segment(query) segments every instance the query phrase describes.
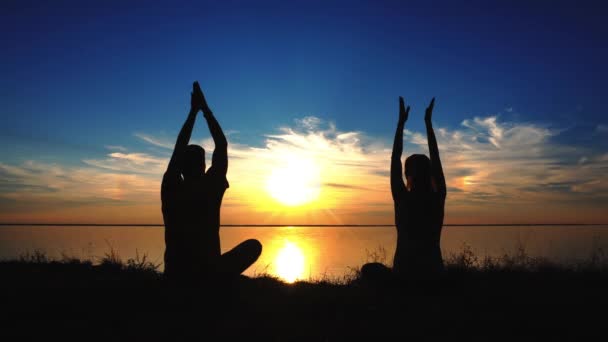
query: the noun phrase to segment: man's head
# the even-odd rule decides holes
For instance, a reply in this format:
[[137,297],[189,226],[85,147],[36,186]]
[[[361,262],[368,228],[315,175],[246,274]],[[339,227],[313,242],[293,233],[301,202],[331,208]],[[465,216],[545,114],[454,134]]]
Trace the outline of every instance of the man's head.
[[200,177],[200,176],[204,175],[206,167],[205,162],[205,150],[201,146],[195,145],[188,145],[184,153],[182,165],[182,172],[184,179]]
[[410,191],[430,191],[432,188],[430,164],[430,159],[426,155],[420,154],[413,154],[406,159],[404,164],[405,174],[407,181],[407,186]]

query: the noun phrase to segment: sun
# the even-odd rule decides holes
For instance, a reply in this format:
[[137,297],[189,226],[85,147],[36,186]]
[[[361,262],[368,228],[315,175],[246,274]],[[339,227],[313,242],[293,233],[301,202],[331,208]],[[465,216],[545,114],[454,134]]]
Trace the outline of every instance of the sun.
[[305,268],[305,259],[304,254],[300,248],[295,244],[286,240],[284,246],[278,252],[275,260],[276,266],[275,273],[281,278],[290,284],[303,277]]
[[319,197],[320,189],[320,171],[318,166],[312,159],[306,158],[289,157],[285,159],[281,165],[273,170],[267,180],[266,189],[271,196],[280,203],[287,206],[297,206],[305,204],[315,200]]

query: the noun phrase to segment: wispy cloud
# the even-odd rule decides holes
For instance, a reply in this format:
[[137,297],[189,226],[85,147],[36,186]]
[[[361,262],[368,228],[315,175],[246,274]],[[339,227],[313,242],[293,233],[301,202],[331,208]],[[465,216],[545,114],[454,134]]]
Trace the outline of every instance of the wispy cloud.
[[[570,146],[557,143],[555,139],[562,131],[534,124],[524,123],[500,122],[496,116],[462,121],[462,128],[453,130],[440,130],[438,137],[441,155],[449,186],[460,191],[450,195],[450,202],[459,206],[470,205],[482,212],[494,206],[503,206],[503,216],[512,215],[511,222],[521,220],[535,210],[545,211],[550,208],[555,211],[570,204],[570,221],[577,221],[577,210],[582,217],[592,209],[596,218],[602,205],[607,205],[608,177],[606,171],[608,167],[600,152],[577,146]],[[426,151],[426,146],[413,134],[409,134],[410,141],[422,151]]]
[[71,167],[34,161],[29,160],[19,165],[8,165],[0,162],[0,199],[2,206],[0,217],[2,221],[43,222],[117,222],[153,222],[158,220],[159,215],[147,209],[158,206],[155,200],[159,187],[156,178],[133,173],[129,174],[112,172],[108,170],[91,167]]
[[104,147],[109,150],[113,150],[117,151],[126,152],[127,150],[128,149],[122,146],[116,145],[107,145]]
[[601,124],[596,127],[596,132],[601,133],[608,133],[608,125],[605,125]]
[[[348,132],[338,130],[334,124],[315,117],[308,117],[296,121],[294,125],[279,128],[277,133],[267,135],[263,146],[250,146],[231,143],[229,149],[231,159],[228,177],[232,185],[230,192],[226,194],[227,201],[249,208],[259,222],[282,222],[304,220],[311,222],[325,222],[336,223],[353,222],[353,215],[357,215],[365,203],[378,202],[385,203],[384,210],[389,213],[392,206],[387,195],[388,183],[377,171],[387,167],[387,157],[391,154],[384,143],[370,138],[361,132]],[[298,210],[282,213],[277,217],[276,209],[277,203],[272,200],[266,190],[266,185],[269,181],[273,170],[284,168],[299,160],[308,160],[313,161],[320,176],[320,197],[316,204],[308,205],[305,217],[300,216]],[[304,175],[293,174],[293,182],[297,182]],[[269,206],[259,205],[268,202]]]
[[[372,137],[361,131],[341,131],[335,124],[310,116],[268,134],[261,146],[253,146],[233,141],[229,143],[229,189],[226,194],[222,213],[223,223],[391,223],[393,218],[388,173],[391,150],[390,139]],[[608,200],[608,153],[578,146],[565,145],[555,142],[561,131],[537,124],[517,122],[503,122],[496,115],[463,120],[460,126],[452,129],[436,127],[437,136],[449,190],[446,219],[451,222],[512,222],[540,220],[576,221],[577,215],[584,215],[591,220],[601,219]],[[119,204],[132,217],[153,219],[161,222],[159,193],[161,177],[167,164],[172,143],[167,139],[144,133],[135,133],[136,137],[154,147],[169,149],[140,151],[113,146],[105,156],[83,160],[84,166],[74,167],[30,161],[17,165],[0,163],[0,201],[11,204],[0,211],[0,218],[11,217],[5,208],[30,208],[32,217],[44,204],[48,207],[73,206],[79,203],[107,215],[101,208]],[[266,190],[272,171],[281,168],[298,159],[313,160],[320,175],[320,200],[302,209],[294,208],[282,211]],[[427,153],[426,134],[406,129],[404,157],[413,153]],[[193,142],[204,146],[211,158],[213,146],[211,138]],[[147,207],[147,214],[143,212],[142,205]]]
[[165,157],[152,156],[152,155],[144,153],[130,153],[114,152],[109,154],[103,159],[88,159],[82,160],[85,164],[99,168],[120,172],[140,174],[161,174],[167,163],[168,162]]
[[171,142],[169,139],[165,138],[154,137],[154,136],[148,134],[140,133],[134,133],[134,136],[146,142],[155,146],[164,148],[169,149],[173,149],[174,145],[175,142]]

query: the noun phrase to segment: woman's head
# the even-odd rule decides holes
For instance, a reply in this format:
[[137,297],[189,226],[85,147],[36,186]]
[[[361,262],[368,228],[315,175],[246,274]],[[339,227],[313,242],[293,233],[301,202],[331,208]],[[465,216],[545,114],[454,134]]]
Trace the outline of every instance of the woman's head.
[[412,154],[405,160],[404,167],[408,190],[413,191],[431,191],[432,187],[431,174],[430,159],[426,155],[420,154]]

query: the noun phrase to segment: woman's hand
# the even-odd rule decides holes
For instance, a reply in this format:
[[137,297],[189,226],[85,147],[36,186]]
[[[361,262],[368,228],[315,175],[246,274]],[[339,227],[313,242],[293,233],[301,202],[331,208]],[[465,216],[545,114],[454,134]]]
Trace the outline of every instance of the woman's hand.
[[426,110],[425,115],[425,122],[427,125],[431,125],[432,123],[432,113],[434,106],[435,98],[432,98],[432,99],[429,105]]
[[402,97],[400,95],[399,100],[399,123],[405,123],[407,120],[409,115],[410,107],[405,108],[404,101]]

